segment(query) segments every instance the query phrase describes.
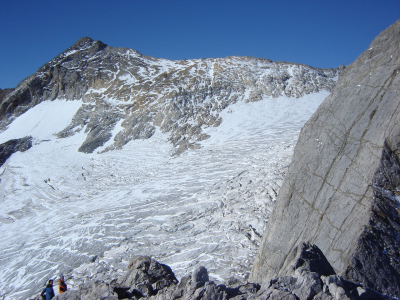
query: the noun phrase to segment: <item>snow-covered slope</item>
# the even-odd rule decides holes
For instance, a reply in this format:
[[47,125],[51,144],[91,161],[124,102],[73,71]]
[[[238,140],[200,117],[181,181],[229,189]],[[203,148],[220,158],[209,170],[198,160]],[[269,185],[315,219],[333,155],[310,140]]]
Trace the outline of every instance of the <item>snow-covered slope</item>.
[[[232,58],[171,62],[142,56],[133,50],[112,48],[104,45],[91,54],[82,48],[73,47],[22,82],[0,105],[3,131],[0,135],[0,143],[32,135],[32,147],[27,151],[14,153],[0,169],[0,296],[6,295],[9,299],[23,299],[37,292],[47,279],[63,274],[72,287],[88,277],[115,278],[125,266],[131,254],[151,255],[172,267],[178,278],[197,265],[205,265],[214,279],[221,280],[234,276],[246,277],[250,270],[255,252],[281,183],[300,129],[329,93],[339,71],[314,69],[307,66],[274,62],[252,58]],[[135,65],[111,59],[116,54],[135,58]],[[113,66],[119,70],[101,73],[102,67]],[[91,67],[90,61],[97,61],[101,66]],[[291,75],[279,81],[281,74]],[[166,81],[160,84],[159,77],[164,76]],[[65,60],[75,55],[75,60]]]
[[[2,234],[0,238],[1,290],[18,298],[18,291],[28,289],[33,292],[49,278],[66,273],[69,282],[84,274],[96,275],[101,278],[107,268],[118,272],[131,254],[151,255],[173,267],[178,276],[197,265],[205,265],[216,279],[222,279],[237,275],[245,277],[248,273],[262,232],[292,153],[299,129],[328,93],[322,92],[297,99],[284,97],[249,103],[240,102],[230,106],[221,113],[222,121],[220,126],[207,129],[210,139],[201,143],[202,147],[173,157],[174,148],[167,140],[167,135],[158,131],[149,139],[132,141],[119,150],[98,154],[85,154],[77,151],[86,136],[82,133],[62,139],[53,136],[59,129],[55,120],[66,118],[82,104],[78,101],[45,101],[19,117],[0,137],[4,142],[14,130],[22,136],[33,135],[35,146],[23,153],[16,152],[1,169],[1,210]],[[103,263],[104,251],[112,250],[123,258],[122,262],[115,258]],[[95,260],[93,264],[70,273],[75,268]],[[21,127],[19,121],[31,126]]]

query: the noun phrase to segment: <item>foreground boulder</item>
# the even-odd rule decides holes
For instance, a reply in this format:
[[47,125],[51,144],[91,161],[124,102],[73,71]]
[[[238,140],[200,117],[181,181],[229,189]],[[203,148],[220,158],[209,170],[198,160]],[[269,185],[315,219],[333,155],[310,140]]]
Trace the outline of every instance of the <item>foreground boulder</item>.
[[130,260],[127,272],[117,281],[115,288],[120,297],[132,297],[134,296],[138,298],[143,297],[149,297],[156,294],[161,290],[172,285],[176,285],[178,282],[174,274],[169,266],[162,264],[147,256],[135,256]]
[[327,300],[339,300],[343,299],[354,300],[361,299],[365,300],[370,299],[389,299],[389,297],[380,294],[361,285],[344,279],[340,276],[336,275],[333,269],[320,249],[316,245],[303,244],[296,248],[295,254],[294,258],[290,261],[285,271],[285,276],[280,277],[270,280],[270,282],[265,284],[257,294],[248,298],[253,300],[262,299],[300,299],[308,300],[312,299]]
[[[196,300],[217,300],[234,299],[232,300],[247,299],[250,295],[254,295],[261,287],[257,284],[245,283],[232,279],[227,286],[223,284],[219,285],[209,280],[208,272],[205,267],[199,267],[189,274],[183,277],[179,283],[169,266],[160,263],[149,257],[145,256],[134,256],[131,260],[128,269],[125,274],[109,283],[98,280],[88,280],[79,286],[77,290],[69,290],[62,294],[58,295],[53,299],[60,300],[67,300],[100,299],[105,300],[128,299],[142,299],[163,300],[167,299]],[[33,300],[40,300],[39,295]]]
[[127,272],[114,284],[114,289],[118,294],[121,299],[138,299],[142,298],[158,300],[167,299],[226,299],[225,294],[217,285],[209,280],[207,269],[203,267],[197,268],[190,274],[183,277],[179,283],[171,269],[167,265],[161,264],[148,256],[134,256],[130,261]]
[[224,292],[219,289],[214,282],[210,282],[209,279],[207,270],[203,267],[199,267],[190,274],[183,277],[179,284],[170,288],[165,290],[156,297],[153,298],[158,300],[165,299],[186,299],[190,300],[195,299],[226,299]]
[[272,279],[261,287],[259,284],[241,282],[240,280],[232,278],[224,284],[218,284],[209,280],[208,270],[204,267],[199,267],[182,278],[179,282],[170,268],[146,256],[134,256],[131,260],[127,272],[118,279],[114,280],[110,283],[98,280],[94,281],[87,281],[79,286],[78,290],[70,290],[54,298],[58,300],[83,300],[94,299],[111,300],[122,299],[163,300],[168,299],[191,300],[264,300],[293,299],[308,300],[312,299],[325,300],[365,300],[374,299],[383,300],[391,299],[359,284],[349,281],[340,276],[337,276],[321,250],[316,245],[303,244],[296,248],[295,254],[291,259],[285,271],[286,275]]
[[365,286],[395,297],[400,297],[400,225],[399,211],[400,169],[399,165],[400,151],[400,21],[397,21],[375,39],[367,50],[353,63],[344,70],[331,94],[321,105],[302,130],[286,177],[280,191],[274,210],[266,228],[253,268],[250,280],[261,283],[285,275],[290,259],[304,241],[310,241],[321,249],[337,274],[348,280],[361,283]]

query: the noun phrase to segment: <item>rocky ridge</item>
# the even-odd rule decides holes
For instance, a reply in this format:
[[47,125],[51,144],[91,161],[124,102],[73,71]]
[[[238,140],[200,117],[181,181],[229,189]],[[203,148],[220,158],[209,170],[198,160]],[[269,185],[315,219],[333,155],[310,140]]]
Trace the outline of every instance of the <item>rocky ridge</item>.
[[[90,153],[114,138],[104,151],[120,148],[132,139],[146,139],[154,134],[156,127],[170,134],[170,140],[176,148],[176,152],[180,153],[186,149],[199,147],[197,142],[207,138],[202,129],[212,126],[216,126],[220,123],[219,112],[239,100],[256,101],[264,98],[281,96],[298,97],[323,90],[331,91],[342,69],[319,69],[299,64],[279,62],[251,57],[235,57],[173,61],[145,56],[132,49],[110,47],[99,41],[94,41],[89,38],[82,38],[74,45],[42,67],[37,72],[20,83],[17,88],[5,95],[0,107],[0,128],[4,128],[18,116],[42,101],[58,99],[83,100],[83,105],[69,125],[57,135],[61,138],[72,135],[83,130],[87,136],[78,151]],[[111,133],[114,128],[119,132],[115,136]]]
[[335,88],[302,129],[288,172],[281,189],[273,212],[267,227],[253,267],[251,279],[255,282],[265,282],[277,276],[286,276],[287,267],[298,246],[305,241],[315,244],[321,249],[337,274],[393,297],[400,297],[400,248],[399,189],[400,113],[399,109],[400,63],[400,19],[374,39],[368,49],[342,73]]
[[[296,250],[295,256],[288,266],[286,276],[275,278],[262,286],[253,283],[243,282],[234,278],[227,280],[224,284],[219,284],[209,279],[207,268],[201,266],[178,281],[170,267],[160,263],[147,256],[135,256],[130,259],[128,268],[123,275],[109,282],[99,280],[87,281],[79,285],[78,289],[70,289],[66,292],[55,297],[56,300],[73,300],[96,299],[110,300],[125,299],[161,300],[170,299],[193,300],[247,300],[276,300],[280,299],[295,300],[309,300],[313,299],[317,300],[384,300],[390,298],[356,283],[348,281],[337,275],[319,248],[314,245],[302,244]],[[34,300],[41,300],[37,296]]]
[[0,103],[1,103],[3,98],[14,89],[4,89],[4,90],[0,88]]

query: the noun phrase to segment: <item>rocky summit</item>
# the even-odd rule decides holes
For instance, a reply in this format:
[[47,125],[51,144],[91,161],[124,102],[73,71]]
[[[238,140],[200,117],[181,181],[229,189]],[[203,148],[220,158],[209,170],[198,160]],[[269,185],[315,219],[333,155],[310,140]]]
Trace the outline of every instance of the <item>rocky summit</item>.
[[318,109],[302,129],[287,175],[282,186],[272,215],[264,233],[263,239],[253,266],[251,280],[261,283],[278,276],[286,276],[287,266],[295,254],[297,248],[304,242],[309,242],[318,246],[324,254],[336,273],[347,279],[396,298],[400,297],[400,226],[399,194],[400,100],[400,50],[400,20],[377,36],[366,51],[344,70],[331,94]]
[[[17,88],[5,95],[0,107],[0,128],[4,128],[15,118],[42,101],[55,99],[82,100],[84,104],[75,115],[71,123],[63,130],[58,133],[58,138],[66,137],[85,130],[86,138],[78,150],[85,153],[93,152],[112,138],[112,142],[103,151],[120,148],[131,140],[150,138],[157,128],[169,133],[169,139],[176,148],[177,153],[200,146],[197,142],[206,139],[208,135],[202,132],[203,127],[216,126],[222,121],[218,114],[229,105],[243,99],[249,102],[260,100],[266,97],[288,96],[297,98],[324,90],[329,91],[333,88],[341,69],[319,69],[292,63],[274,62],[270,60],[251,57],[235,57],[173,61],[145,56],[132,49],[110,47],[99,41],[94,41],[89,38],[82,38],[70,48],[39,69],[36,73],[21,82]],[[119,128],[118,134],[114,136],[111,131],[115,128]]]

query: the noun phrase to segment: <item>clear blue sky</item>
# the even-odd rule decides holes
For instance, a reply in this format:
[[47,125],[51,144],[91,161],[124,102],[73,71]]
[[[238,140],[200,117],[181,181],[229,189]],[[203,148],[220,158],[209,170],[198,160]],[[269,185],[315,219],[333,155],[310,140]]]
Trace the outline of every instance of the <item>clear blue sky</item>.
[[320,0],[316,1],[300,0],[212,0],[141,0],[94,1],[90,0],[49,1],[45,0],[2,0],[0,13],[0,88],[14,87],[22,80],[33,73],[44,64],[68,48],[80,38],[86,36],[99,40],[111,46],[133,48],[146,55],[170,59],[183,59],[217,57],[224,57],[232,55],[261,57],[279,61],[297,62],[323,68],[336,67],[342,64],[347,65],[356,59],[379,33],[400,18],[400,0]]

